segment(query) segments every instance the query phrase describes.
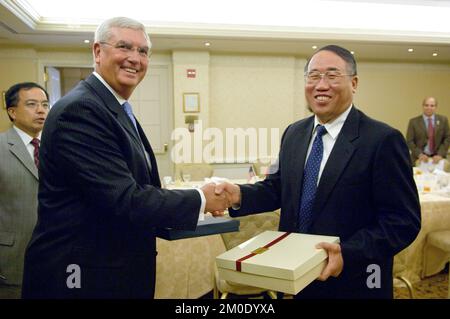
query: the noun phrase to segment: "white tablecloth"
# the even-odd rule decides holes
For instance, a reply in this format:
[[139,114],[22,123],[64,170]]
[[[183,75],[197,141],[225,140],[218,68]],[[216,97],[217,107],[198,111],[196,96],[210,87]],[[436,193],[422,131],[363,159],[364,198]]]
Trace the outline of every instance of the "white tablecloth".
[[430,249],[426,243],[428,234],[433,231],[450,229],[450,197],[445,194],[420,194],[422,225],[421,229],[416,239],[411,245],[395,256],[395,265],[394,269],[401,269],[400,274],[406,277],[413,283],[418,281],[425,277],[435,274],[442,270],[446,262],[448,262],[448,255],[437,250]]

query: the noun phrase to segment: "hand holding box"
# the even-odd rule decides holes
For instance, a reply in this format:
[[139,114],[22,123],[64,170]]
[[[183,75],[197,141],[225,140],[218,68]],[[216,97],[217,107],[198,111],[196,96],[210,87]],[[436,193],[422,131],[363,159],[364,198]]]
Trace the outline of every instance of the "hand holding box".
[[319,277],[326,264],[327,254],[324,249],[316,249],[316,245],[321,242],[339,243],[339,237],[269,231],[265,231],[236,247],[216,257],[216,261],[220,278],[234,282],[292,294],[296,294],[313,281]]

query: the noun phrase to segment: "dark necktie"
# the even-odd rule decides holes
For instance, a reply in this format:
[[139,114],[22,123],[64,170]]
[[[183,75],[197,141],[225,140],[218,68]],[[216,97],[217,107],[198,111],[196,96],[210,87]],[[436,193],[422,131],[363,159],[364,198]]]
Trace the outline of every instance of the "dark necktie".
[[132,122],[134,126],[142,148],[148,165],[151,172],[152,167],[149,155],[147,151],[146,151],[139,134],[139,132],[137,128],[137,125],[136,120],[132,111],[132,108],[128,101],[124,101],[126,102],[122,105],[126,113]]
[[37,138],[33,138],[31,142],[30,142],[33,146],[34,147],[34,151],[33,155],[35,164],[38,169],[39,169],[39,146],[40,140]]
[[432,119],[430,116],[428,119],[428,144],[430,155],[434,154],[435,152],[434,147],[435,149],[434,142],[434,129]]
[[303,233],[309,232],[308,231],[312,221],[312,210],[316,192],[318,176],[323,155],[323,145],[322,136],[327,132],[324,126],[318,124],[317,133],[304,169],[303,184],[300,202],[299,221],[299,231]]

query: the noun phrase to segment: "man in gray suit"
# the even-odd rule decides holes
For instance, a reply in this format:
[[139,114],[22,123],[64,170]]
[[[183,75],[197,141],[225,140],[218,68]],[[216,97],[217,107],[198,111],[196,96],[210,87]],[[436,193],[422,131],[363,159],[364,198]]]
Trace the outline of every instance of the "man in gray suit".
[[49,100],[47,92],[38,84],[30,82],[15,84],[6,92],[5,99],[8,115],[14,126],[0,135],[0,261],[0,299],[20,299],[23,272],[24,254],[37,218],[38,167],[39,163],[38,153],[41,132],[49,110]]
[[447,157],[447,154],[450,143],[450,131],[447,117],[436,114],[437,105],[438,105],[436,98],[432,97],[428,97],[423,100],[423,114],[410,120],[408,127],[406,140],[411,153],[411,159],[414,166],[417,160],[421,162],[428,162],[431,158],[434,164]]

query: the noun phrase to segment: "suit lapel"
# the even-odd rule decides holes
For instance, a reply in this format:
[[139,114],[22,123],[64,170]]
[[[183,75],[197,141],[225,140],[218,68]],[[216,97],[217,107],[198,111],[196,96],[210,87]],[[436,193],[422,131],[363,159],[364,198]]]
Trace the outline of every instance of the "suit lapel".
[[[435,135],[434,137],[436,146],[439,145],[439,141],[441,141],[443,133],[443,127],[441,124],[442,119],[441,118],[439,115],[435,114]],[[435,151],[436,152],[438,151],[438,147]]]
[[304,125],[298,127],[293,133],[295,143],[292,144],[294,148],[288,152],[293,155],[292,157],[293,165],[288,167],[293,167],[295,168],[292,173],[295,176],[290,180],[294,183],[291,186],[293,190],[292,194],[298,199],[294,204],[295,212],[298,212],[300,203],[301,193],[303,182],[303,176],[306,159],[307,152],[311,138],[313,129],[314,121],[314,116],[307,119],[307,123]]
[[[103,101],[105,105],[116,117],[118,121],[135,141],[142,152],[143,153],[142,146],[143,144],[149,155],[152,169],[148,169],[149,175],[153,185],[160,185],[160,182],[157,170],[156,159],[149,143],[139,123],[136,118],[139,135],[130,119],[123,108],[112,93],[100,81],[96,76],[92,74],[85,81],[99,96]],[[143,155],[145,160],[145,154],[142,154]]]
[[424,120],[423,116],[420,116],[418,123],[418,125],[421,131],[422,130],[425,134],[426,138],[428,138],[428,131],[426,126]]
[[13,127],[7,133],[7,141],[11,152],[32,174],[38,180],[38,171],[26,148],[26,147],[20,137],[17,133]]
[[142,144],[144,147],[149,156],[151,167],[151,169],[149,169],[149,173],[150,177],[152,180],[152,184],[161,187],[161,184],[157,167],[157,164],[155,156],[151,146],[140,124],[136,118],[136,122],[140,137],[141,137]]
[[102,84],[95,75],[91,74],[85,81],[88,85],[90,85],[103,101],[106,107],[112,111],[115,115],[120,124],[124,127],[134,140],[140,144],[140,140],[138,136],[135,128],[128,116],[112,93]]
[[338,136],[334,146],[325,166],[320,179],[313,208],[313,220],[315,219],[325,205],[328,198],[351,158],[355,150],[355,148],[352,142],[359,137],[359,114],[354,106],[348,116]]

